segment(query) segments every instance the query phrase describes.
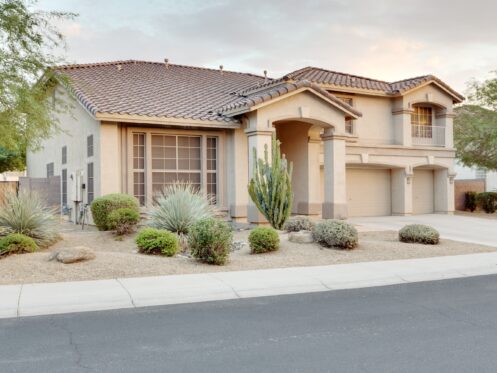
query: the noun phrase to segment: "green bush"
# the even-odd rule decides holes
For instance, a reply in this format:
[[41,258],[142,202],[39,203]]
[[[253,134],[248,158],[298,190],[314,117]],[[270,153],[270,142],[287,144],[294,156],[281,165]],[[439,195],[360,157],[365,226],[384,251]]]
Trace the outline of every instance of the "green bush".
[[328,219],[330,220],[322,220],[315,225],[313,232],[313,239],[325,247],[333,247],[343,249],[354,249],[358,244],[358,232],[354,226],[346,222],[338,220]]
[[19,194],[11,193],[6,196],[5,202],[0,209],[0,227],[1,235],[6,235],[10,233],[17,233],[25,235],[32,238],[38,247],[45,247],[54,243],[59,237],[58,230],[59,226],[56,214],[58,210],[46,206],[36,193],[21,191]]
[[188,244],[190,248],[192,256],[200,260],[209,264],[224,265],[227,261],[229,257],[230,249],[232,242],[232,229],[226,222],[212,218],[197,220],[190,228],[188,236]]
[[179,243],[177,235],[171,232],[154,228],[145,228],[140,230],[135,241],[138,247],[140,253],[149,254],[156,254],[168,256],[173,256],[179,251]]
[[32,238],[22,234],[16,233],[12,233],[0,239],[0,256],[12,254],[30,253],[36,251],[38,248],[38,246]]
[[266,252],[275,251],[279,249],[280,239],[277,231],[272,228],[266,227],[257,227],[250,232],[248,239],[252,255],[253,254],[266,253]]
[[433,245],[439,243],[439,232],[435,229],[429,226],[420,224],[411,224],[405,226],[399,230],[399,241],[407,243],[414,243],[429,244]]
[[478,193],[473,191],[469,191],[465,193],[465,207],[464,205],[465,210],[469,210],[469,211],[473,212],[476,210],[477,206],[477,197]]
[[497,209],[497,192],[482,192],[484,193],[479,193],[477,196],[477,202],[480,207],[487,213],[494,213]]
[[125,194],[116,193],[114,194],[110,194],[94,199],[91,205],[91,209],[93,221],[99,230],[110,230],[112,229],[109,223],[109,215],[115,210],[123,208],[129,208],[139,213],[139,205],[138,201],[135,197]]
[[129,208],[119,208],[119,209],[112,211],[109,215],[107,220],[109,228],[116,231],[117,235],[122,235],[132,233],[134,226],[138,224],[140,220],[140,216],[139,212]]
[[190,183],[176,183],[164,188],[159,195],[155,197],[156,205],[152,210],[150,214],[151,222],[151,226],[161,229],[165,229],[180,234],[187,234],[190,227],[196,220],[214,217],[216,211],[213,198],[205,195]]
[[297,232],[302,230],[306,230],[311,231],[313,228],[315,224],[308,217],[304,216],[291,216],[287,221],[284,226],[284,230],[288,232]]

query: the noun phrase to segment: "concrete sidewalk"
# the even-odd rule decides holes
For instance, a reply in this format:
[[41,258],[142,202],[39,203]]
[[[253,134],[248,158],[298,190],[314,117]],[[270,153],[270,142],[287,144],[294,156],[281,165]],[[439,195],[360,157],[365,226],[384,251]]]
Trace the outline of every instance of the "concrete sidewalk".
[[180,275],[73,282],[51,283],[0,286],[0,318],[18,317],[151,306],[243,298],[367,287],[491,274],[497,274],[497,253],[488,253],[391,261],[382,261],[335,265],[232,272],[223,272],[204,274]]

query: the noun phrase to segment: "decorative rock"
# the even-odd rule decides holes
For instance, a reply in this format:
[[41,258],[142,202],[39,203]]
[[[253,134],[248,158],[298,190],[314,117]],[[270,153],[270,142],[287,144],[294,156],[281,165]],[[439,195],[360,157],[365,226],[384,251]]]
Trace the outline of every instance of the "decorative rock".
[[247,247],[247,243],[243,241],[233,241],[231,246],[231,250],[232,252],[237,251],[243,249],[246,245]]
[[93,260],[96,256],[93,250],[89,248],[82,246],[78,246],[70,248],[65,248],[53,253],[48,260],[56,260],[61,263],[68,264],[82,261]]
[[289,234],[289,238],[288,238],[290,242],[299,243],[310,243],[314,242],[313,236],[311,231],[301,230],[303,231],[294,232],[290,232]]

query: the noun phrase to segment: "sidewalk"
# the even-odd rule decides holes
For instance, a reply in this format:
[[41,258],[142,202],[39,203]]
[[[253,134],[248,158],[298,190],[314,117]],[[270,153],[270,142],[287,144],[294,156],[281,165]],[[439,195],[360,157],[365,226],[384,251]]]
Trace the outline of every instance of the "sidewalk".
[[367,287],[491,274],[497,274],[497,252],[476,254],[404,260],[370,262],[311,267],[299,267],[276,269],[202,274],[182,275],[72,282],[13,285],[0,286],[0,318],[5,318],[140,307],[243,298]]

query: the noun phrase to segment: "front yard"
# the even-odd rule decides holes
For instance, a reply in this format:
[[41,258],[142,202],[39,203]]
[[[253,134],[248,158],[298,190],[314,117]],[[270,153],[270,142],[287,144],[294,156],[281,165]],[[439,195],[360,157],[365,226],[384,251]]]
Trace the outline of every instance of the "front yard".
[[[477,253],[497,251],[497,248],[448,240],[441,240],[439,245],[426,245],[402,243],[398,241],[397,233],[393,231],[359,231],[359,246],[353,250],[341,250],[324,248],[317,244],[298,244],[288,241],[288,233],[281,233],[281,248],[275,252],[254,255],[250,254],[248,245],[237,251],[231,252],[229,264],[222,266],[208,265],[186,256],[164,257],[139,254],[134,241],[135,234],[126,237],[121,241],[116,241],[113,232],[99,232],[93,227],[81,232],[80,227],[62,222],[61,240],[48,249],[29,254],[11,255],[0,260],[0,284],[9,284],[106,279],[121,277],[132,277],[224,271],[232,271],[303,266],[312,266],[371,261],[404,259]],[[48,260],[53,252],[65,247],[73,247],[83,245],[95,251],[97,257],[93,260],[70,264],[65,264]],[[235,232],[234,240],[247,241],[249,230]]]

